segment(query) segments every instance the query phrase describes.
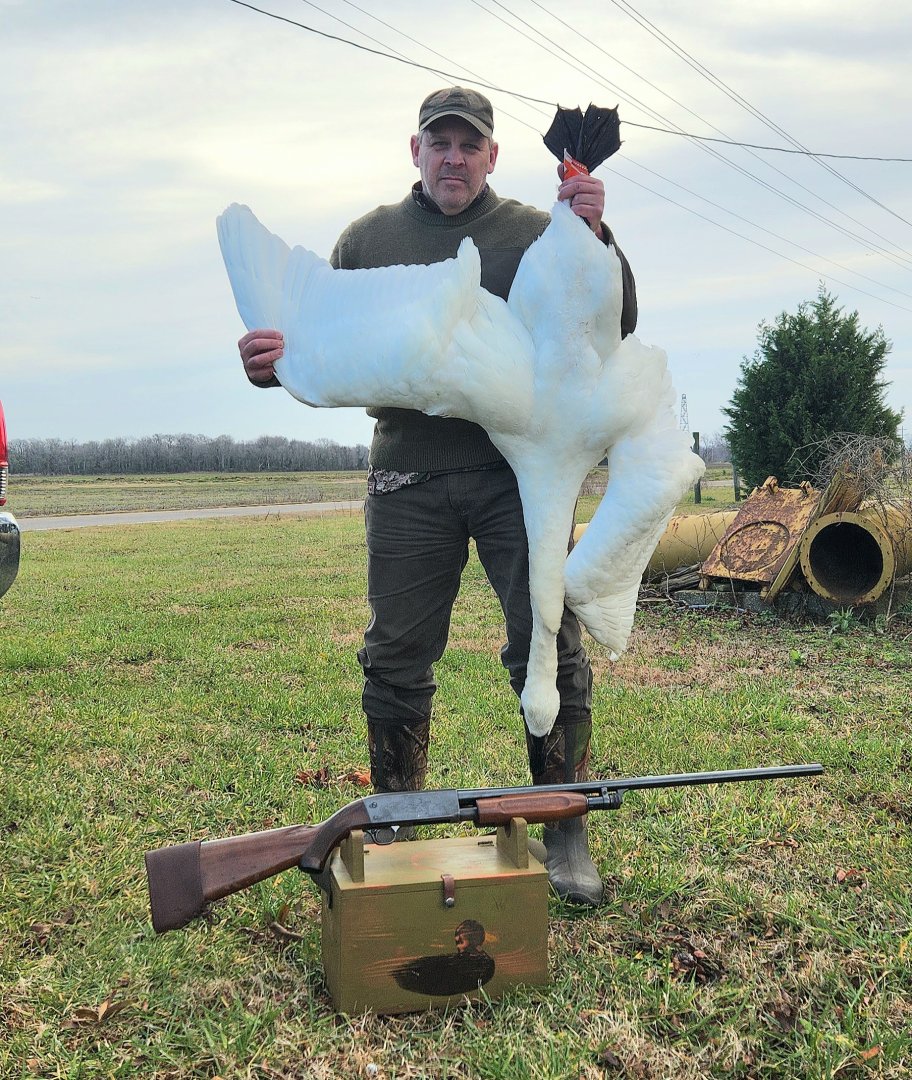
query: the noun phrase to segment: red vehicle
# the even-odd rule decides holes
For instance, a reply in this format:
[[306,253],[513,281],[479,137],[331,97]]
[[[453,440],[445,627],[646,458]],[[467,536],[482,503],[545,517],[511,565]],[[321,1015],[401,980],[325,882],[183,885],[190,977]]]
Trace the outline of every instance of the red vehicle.
[[[16,520],[10,512],[0,509],[0,598],[9,589],[16,577],[18,571],[20,552],[20,533]],[[4,507],[7,500],[9,467],[7,449],[6,431],[2,403],[0,403],[0,508]]]

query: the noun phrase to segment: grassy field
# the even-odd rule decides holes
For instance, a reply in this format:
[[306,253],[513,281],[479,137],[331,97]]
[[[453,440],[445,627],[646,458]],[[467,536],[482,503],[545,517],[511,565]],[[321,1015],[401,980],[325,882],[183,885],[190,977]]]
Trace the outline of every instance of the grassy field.
[[[594,852],[608,887],[605,907],[591,913],[550,902],[551,985],[439,1013],[387,1018],[334,1016],[321,976],[318,890],[293,871],[216,904],[209,919],[160,938],[149,927],[142,852],[156,846],[324,818],[362,790],[343,778],[366,767],[356,650],[366,617],[362,522],[344,517],[229,521],[27,534],[19,578],[0,606],[0,1076],[88,1078],[457,1078],[588,1080],[598,1077],[895,1078],[912,1076],[912,745],[907,714],[912,685],[911,624],[901,616],[875,628],[846,617],[821,626],[644,604],[626,655],[612,667],[596,645],[594,769],[605,775],[631,775],[820,760],[828,767],[823,779],[629,796],[622,811],[589,819]],[[526,782],[525,753],[515,705],[497,656],[502,620],[474,557],[466,571],[448,653],[440,665],[430,785],[466,787]],[[324,767],[330,779],[322,788],[300,780]]]
[[[219,506],[236,506],[358,500],[365,496],[366,476],[364,472],[240,473],[236,474],[194,473],[162,475],[59,477],[24,475],[11,478],[9,507],[18,517],[140,510],[179,509]],[[703,486],[701,510],[716,509],[731,504],[734,497],[730,470],[715,466],[706,473],[710,483]],[[594,468],[583,490],[580,520],[589,520],[605,484],[607,470]],[[693,491],[682,500],[681,509],[694,509]]]
[[166,475],[97,476],[87,477],[13,476],[10,485],[9,508],[18,517],[140,510],[183,509],[218,506],[239,506],[351,500],[364,498],[367,474],[360,472],[248,473],[230,474],[196,473]]

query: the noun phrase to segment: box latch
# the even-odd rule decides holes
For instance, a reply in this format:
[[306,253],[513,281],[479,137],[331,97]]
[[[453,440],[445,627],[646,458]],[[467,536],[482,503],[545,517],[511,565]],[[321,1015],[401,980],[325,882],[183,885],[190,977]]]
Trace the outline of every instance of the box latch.
[[441,874],[441,878],[443,885],[443,903],[445,907],[450,908],[454,907],[456,902],[455,895],[455,880],[453,876],[449,874]]

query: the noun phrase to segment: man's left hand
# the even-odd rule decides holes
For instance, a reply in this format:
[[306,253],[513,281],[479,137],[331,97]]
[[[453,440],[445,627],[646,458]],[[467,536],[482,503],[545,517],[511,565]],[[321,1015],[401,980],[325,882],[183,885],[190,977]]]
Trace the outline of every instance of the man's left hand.
[[564,181],[563,176],[564,168],[561,162],[558,166],[558,173],[562,181],[558,189],[557,199],[568,203],[573,213],[587,220],[591,228],[597,235],[601,236],[601,221],[603,216],[605,203],[605,190],[602,181],[590,175],[576,175]]

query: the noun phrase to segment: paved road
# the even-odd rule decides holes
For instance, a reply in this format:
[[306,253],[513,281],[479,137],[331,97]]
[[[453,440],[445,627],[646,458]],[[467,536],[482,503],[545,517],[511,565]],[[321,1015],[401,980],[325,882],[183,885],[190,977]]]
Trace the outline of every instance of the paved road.
[[353,501],[321,502],[298,504],[271,504],[256,506],[228,507],[175,510],[123,512],[62,516],[34,517],[21,517],[17,519],[21,532],[132,524],[144,524],[204,518],[235,517],[278,517],[296,515],[317,515],[339,511],[360,512],[363,506],[363,500]]

